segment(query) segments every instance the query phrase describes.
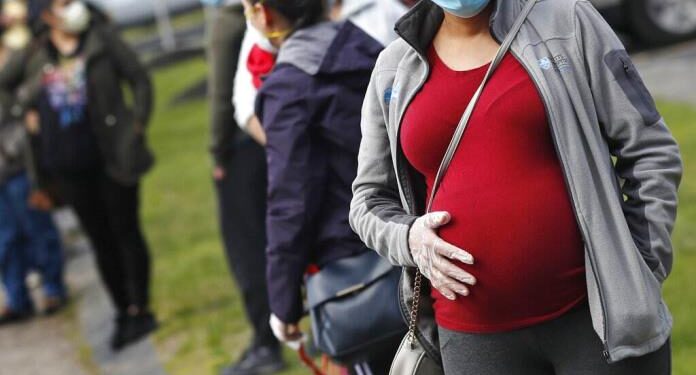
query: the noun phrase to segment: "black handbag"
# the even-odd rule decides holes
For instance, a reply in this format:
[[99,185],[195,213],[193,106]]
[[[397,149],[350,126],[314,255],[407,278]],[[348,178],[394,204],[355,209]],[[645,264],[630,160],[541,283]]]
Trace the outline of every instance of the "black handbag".
[[400,268],[393,266],[373,251],[367,251],[356,256],[339,259],[324,266],[321,271],[309,277],[306,283],[307,296],[315,347],[338,362],[349,364],[364,360],[371,353],[399,340],[406,333],[407,329],[399,308],[398,287],[401,272]]

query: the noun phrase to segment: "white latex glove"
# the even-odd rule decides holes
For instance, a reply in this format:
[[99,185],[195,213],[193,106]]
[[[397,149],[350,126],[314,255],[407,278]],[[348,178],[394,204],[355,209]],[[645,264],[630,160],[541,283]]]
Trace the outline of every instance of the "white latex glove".
[[276,315],[272,314],[269,323],[276,338],[281,342],[285,344],[292,349],[297,351],[306,340],[305,336],[302,332],[298,324],[289,324],[281,321]]
[[446,242],[437,235],[436,230],[450,222],[451,218],[448,212],[435,212],[423,216],[417,219],[412,226],[409,233],[409,246],[414,260],[423,276],[430,280],[431,286],[438,290],[442,295],[451,300],[455,299],[457,294],[467,296],[470,292],[465,284],[475,285],[476,281],[475,277],[454,264],[449,260],[456,260],[471,266],[474,262],[473,256],[468,252]]

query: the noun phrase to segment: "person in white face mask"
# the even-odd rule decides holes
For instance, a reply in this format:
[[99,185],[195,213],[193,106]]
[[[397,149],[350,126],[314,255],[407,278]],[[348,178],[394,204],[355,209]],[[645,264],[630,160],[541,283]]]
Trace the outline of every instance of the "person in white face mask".
[[[150,260],[148,246],[141,229],[139,217],[139,181],[155,162],[146,142],[145,132],[152,108],[152,89],[149,75],[131,48],[123,42],[113,30],[93,23],[91,11],[85,3],[75,0],[52,0],[40,15],[48,31],[31,48],[14,56],[0,74],[0,90],[18,93],[16,111],[37,114],[39,119],[35,156],[35,171],[45,171],[45,175],[38,179],[39,185],[50,179],[55,181],[60,195],[75,211],[94,248],[100,275],[116,308],[116,328],[111,341],[112,348],[118,350],[155,330],[157,325],[149,305]],[[122,90],[126,85],[132,90],[133,106],[126,105]],[[14,82],[25,82],[13,89]]]
[[268,324],[270,312],[266,290],[265,270],[266,260],[265,204],[266,164],[264,149],[235,124],[235,108],[232,103],[233,82],[245,29],[245,21],[243,9],[239,0],[201,0],[206,7],[207,25],[208,96],[210,116],[209,125],[211,138],[210,151],[213,163],[212,177],[216,192],[219,227],[223,242],[223,249],[228,262],[229,270],[235,280],[251,333],[251,337],[240,357],[220,372],[225,375],[266,374],[281,371],[285,366],[279,345]]

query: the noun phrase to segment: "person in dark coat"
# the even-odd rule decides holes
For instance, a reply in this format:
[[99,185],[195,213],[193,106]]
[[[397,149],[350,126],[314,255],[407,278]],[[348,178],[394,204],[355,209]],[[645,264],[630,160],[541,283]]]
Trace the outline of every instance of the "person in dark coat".
[[[108,26],[92,23],[90,8],[78,0],[53,0],[40,16],[49,29],[31,46],[11,60],[0,74],[0,89],[18,86],[16,111],[39,114],[36,160],[38,171],[44,171],[38,185],[49,178],[57,182],[61,196],[75,211],[94,248],[100,275],[117,310],[115,331],[111,341],[112,348],[118,350],[153,331],[157,325],[149,305],[150,260],[148,246],[142,232],[139,218],[140,194],[140,179],[153,165],[154,159],[147,146],[145,131],[152,108],[152,89],[149,75],[133,51]],[[122,89],[125,83],[132,89],[133,105],[127,107]]]
[[280,346],[268,324],[270,313],[265,276],[266,258],[265,254],[266,236],[264,223],[266,207],[266,161],[263,147],[241,130],[235,120],[238,109],[231,101],[236,87],[235,74],[239,64],[246,67],[245,62],[239,62],[240,51],[246,30],[243,8],[240,0],[201,0],[208,6],[207,43],[209,117],[211,141],[210,150],[213,161],[213,177],[217,200],[218,221],[228,266],[235,281],[251,332],[250,341],[240,357],[220,371],[222,375],[270,374],[282,371],[286,367]]
[[[352,182],[356,176],[358,151],[361,137],[360,122],[362,102],[374,65],[383,46],[350,22],[328,22],[323,0],[305,1],[266,0],[262,1],[245,1],[248,20],[279,49],[275,68],[265,79],[257,96],[256,113],[265,131],[268,179],[266,227],[268,236],[267,255],[267,279],[272,315],[271,324],[277,337],[283,342],[294,341],[301,335],[298,324],[303,315],[302,289],[304,275],[310,265],[321,267],[335,260],[369,251],[352,230],[348,221]],[[388,365],[382,365],[372,373],[387,373]]]

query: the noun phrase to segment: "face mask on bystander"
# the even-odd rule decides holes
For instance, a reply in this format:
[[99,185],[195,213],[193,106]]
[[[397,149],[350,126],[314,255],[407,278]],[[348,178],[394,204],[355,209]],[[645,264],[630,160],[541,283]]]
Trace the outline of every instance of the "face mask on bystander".
[[87,6],[81,1],[76,1],[71,2],[62,9],[58,15],[58,17],[61,22],[60,27],[65,31],[71,33],[80,33],[86,30],[89,25],[91,18],[90,12]]
[[270,41],[268,37],[267,37],[254,27],[252,23],[248,20],[246,21],[247,33],[252,34],[252,40],[254,40],[255,44],[265,51],[275,54],[279,51]]

